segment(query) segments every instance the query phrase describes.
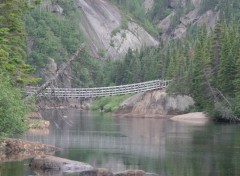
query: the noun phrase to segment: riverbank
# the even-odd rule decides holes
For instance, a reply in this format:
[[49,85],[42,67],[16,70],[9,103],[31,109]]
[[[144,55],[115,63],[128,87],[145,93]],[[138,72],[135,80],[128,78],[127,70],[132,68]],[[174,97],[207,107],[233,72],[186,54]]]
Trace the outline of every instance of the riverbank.
[[208,117],[202,112],[192,112],[194,113],[190,113],[174,116],[170,118],[170,119],[174,121],[182,122],[186,123],[199,125],[203,125],[209,122],[210,121],[209,117]]

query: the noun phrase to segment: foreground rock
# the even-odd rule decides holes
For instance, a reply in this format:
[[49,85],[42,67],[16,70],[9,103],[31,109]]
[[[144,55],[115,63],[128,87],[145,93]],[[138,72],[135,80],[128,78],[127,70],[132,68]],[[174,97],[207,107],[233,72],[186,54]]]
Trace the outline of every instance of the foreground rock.
[[20,151],[22,152],[18,152],[8,153],[0,152],[0,163],[5,162],[22,161],[27,159],[32,158],[36,156],[43,155],[52,155],[55,153],[53,152],[37,151],[33,151],[29,152],[31,151],[25,152],[27,151]]
[[38,156],[32,159],[31,163],[28,165],[30,166],[32,170],[37,170],[39,173],[39,170],[56,170],[60,172],[78,172],[89,171],[94,169],[91,165],[84,163],[76,161],[66,159],[53,156],[50,156],[44,155],[42,156]]
[[42,117],[41,113],[37,112],[30,112],[27,114],[27,118],[34,119],[42,119]]
[[200,112],[193,112],[195,113],[191,113],[180,115],[175,116],[171,118],[171,120],[183,122],[192,124],[201,125],[205,124],[210,121],[209,120],[209,119],[204,113]]
[[144,176],[147,174],[142,170],[129,170],[122,172],[114,173],[114,176]]
[[146,175],[145,171],[141,170],[128,170],[120,172],[114,173],[113,173],[107,169],[103,168],[96,168],[96,169],[88,171],[81,172],[79,176],[144,176]]
[[50,132],[48,128],[43,128],[37,129],[33,128],[35,129],[32,128],[30,129],[26,132],[26,134],[31,135],[45,136],[49,135],[49,131]]
[[62,174],[69,172],[74,173],[79,173],[79,176],[144,176],[147,174],[142,170],[129,170],[121,172],[115,173],[112,172],[105,168],[94,168],[90,165],[89,164],[80,162],[52,156],[42,155],[44,156],[38,156],[32,159],[31,163],[29,165],[32,170],[36,173],[42,175],[52,175],[57,176],[64,175]]
[[46,120],[34,119],[29,119],[28,122],[28,127],[31,128],[37,129],[48,128],[50,124],[50,122]]
[[79,176],[113,176],[114,174],[110,171],[108,169],[102,168],[97,168],[89,171],[85,171],[80,173]]
[[16,139],[8,138],[6,139],[2,139],[0,142],[1,145],[0,150],[2,153],[9,154],[16,154],[22,152],[33,152],[37,151],[48,152],[54,152],[59,150],[61,149],[54,146],[45,144],[42,144],[38,142],[33,142],[27,141],[20,139]]
[[154,90],[156,91],[151,91],[144,93],[139,93],[131,97],[126,100],[121,104],[119,109],[116,112],[117,115],[131,115],[129,116],[136,115],[150,117],[159,117],[169,115],[183,114],[185,112],[192,106],[194,105],[194,102],[192,98],[188,96],[182,95],[170,95],[165,92],[166,91],[158,90]]
[[43,144],[36,142],[31,142],[19,139],[12,139],[8,138],[10,139],[4,139],[0,140],[0,163],[5,162],[17,161],[21,161],[26,159],[41,155],[51,155],[55,153],[53,152],[60,150],[60,149],[51,145]]

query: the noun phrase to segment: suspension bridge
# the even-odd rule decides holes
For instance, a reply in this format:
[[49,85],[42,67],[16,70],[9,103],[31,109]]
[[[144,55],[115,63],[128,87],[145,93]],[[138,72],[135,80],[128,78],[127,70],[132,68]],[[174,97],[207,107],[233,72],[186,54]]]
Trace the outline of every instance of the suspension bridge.
[[[70,98],[90,98],[104,96],[124,95],[126,94],[144,92],[153,90],[164,89],[168,86],[171,81],[172,80],[152,80],[154,81],[150,81],[133,84],[124,85],[107,87],[86,88],[52,88],[50,87],[45,89],[45,90],[38,94],[39,97],[49,97]],[[34,87],[28,86],[25,91],[27,95],[30,95],[35,93],[38,89],[38,87]]]

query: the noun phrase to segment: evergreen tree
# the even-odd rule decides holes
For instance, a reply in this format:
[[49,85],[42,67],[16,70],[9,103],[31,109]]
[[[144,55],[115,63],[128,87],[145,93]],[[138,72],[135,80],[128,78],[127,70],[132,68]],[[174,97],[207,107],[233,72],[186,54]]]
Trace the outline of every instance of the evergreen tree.
[[236,63],[236,73],[234,83],[234,87],[235,103],[235,113],[239,118],[240,116],[240,68],[239,70],[240,66],[240,52],[238,52],[238,55]]
[[140,57],[134,57],[132,60],[130,67],[131,67],[132,79],[133,82],[131,83],[137,83],[142,81],[141,74],[141,64],[139,58]]
[[30,78],[28,76],[33,70],[30,66],[26,64],[23,60],[25,56],[25,30],[23,20],[24,11],[26,7],[26,4],[24,0],[4,0],[0,2],[0,49],[1,47],[0,55],[1,59],[0,72],[7,74],[11,77],[11,82],[15,84],[18,83],[27,83],[36,81],[36,79]]
[[[213,36],[212,41],[212,50],[211,54],[212,59],[213,71],[214,80],[217,80],[219,69],[220,59],[221,43],[221,33],[222,35],[221,28],[221,23],[217,23],[214,29],[214,31],[212,35]],[[216,82],[215,83],[216,85]]]
[[235,73],[235,59],[233,56],[232,46],[232,42],[230,40],[229,32],[227,28],[228,27],[225,27],[222,39],[222,45],[220,62],[218,80],[218,84],[220,88],[220,89],[223,93],[228,95],[232,95],[233,86],[233,82]]

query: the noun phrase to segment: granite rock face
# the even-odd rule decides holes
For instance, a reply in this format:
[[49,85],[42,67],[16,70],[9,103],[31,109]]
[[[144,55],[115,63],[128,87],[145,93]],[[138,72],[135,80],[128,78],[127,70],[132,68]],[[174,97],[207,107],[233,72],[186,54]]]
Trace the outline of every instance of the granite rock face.
[[170,95],[165,92],[161,90],[154,90],[156,91],[151,91],[144,93],[140,93],[133,96],[124,101],[116,112],[116,114],[124,114],[137,115],[149,117],[154,116],[163,116],[170,115],[181,114],[188,110],[188,108],[189,108],[194,105],[194,102],[192,98],[188,96],[184,95]]
[[30,169],[43,170],[58,170],[64,172],[76,172],[89,171],[94,169],[91,165],[84,163],[67,159],[57,157],[53,156],[47,156],[42,155],[44,156],[38,156],[32,159],[32,160],[29,165],[32,168]]
[[[109,57],[114,59],[123,57],[127,52],[128,48],[135,49],[139,49],[143,46],[156,46],[160,43],[133,20],[129,21],[126,29],[121,29],[121,25],[122,19],[120,11],[115,5],[106,0],[97,1],[95,0],[76,0],[79,9],[82,15],[82,18],[80,23],[80,27],[83,32],[85,37],[92,52],[96,57],[100,55],[100,53],[104,52],[104,57]],[[151,1],[146,4],[151,5]]]

